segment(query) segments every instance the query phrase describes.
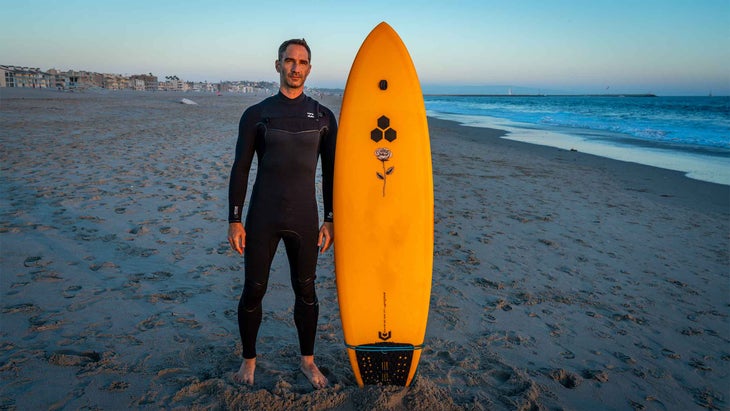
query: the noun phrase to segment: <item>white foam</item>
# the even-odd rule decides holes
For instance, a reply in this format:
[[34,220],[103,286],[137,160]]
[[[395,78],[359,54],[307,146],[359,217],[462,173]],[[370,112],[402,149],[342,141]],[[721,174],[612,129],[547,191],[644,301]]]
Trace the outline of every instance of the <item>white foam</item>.
[[503,138],[518,141],[555,147],[568,150],[573,149],[582,152],[618,160],[647,165],[682,172],[689,178],[726,185],[730,185],[730,158],[712,156],[666,149],[641,147],[588,138],[578,135],[537,128],[533,125],[514,122],[503,119],[485,116],[479,116],[448,114],[428,111],[428,115],[440,119],[456,121],[463,125],[504,130],[508,132]]

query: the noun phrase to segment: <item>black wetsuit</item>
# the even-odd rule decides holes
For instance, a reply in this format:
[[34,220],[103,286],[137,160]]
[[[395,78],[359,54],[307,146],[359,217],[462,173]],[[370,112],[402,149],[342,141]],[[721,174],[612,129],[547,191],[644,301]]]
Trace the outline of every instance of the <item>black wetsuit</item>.
[[248,359],[256,357],[256,340],[262,317],[262,300],[266,291],[271,263],[280,240],[284,240],[290,266],[292,286],[296,296],[294,314],[302,355],[313,355],[319,307],[314,285],[318,250],[317,243],[319,230],[315,183],[316,165],[321,154],[322,164],[322,186],[325,221],[332,221],[332,196],[334,161],[337,127],[334,115],[330,110],[303,94],[292,100],[280,93],[246,109],[240,120],[235,160],[231,171],[229,191],[229,222],[240,222],[253,155],[257,155],[258,167],[245,222],[246,235],[245,252],[245,280],[243,292],[238,307],[238,319],[243,348],[243,357]]

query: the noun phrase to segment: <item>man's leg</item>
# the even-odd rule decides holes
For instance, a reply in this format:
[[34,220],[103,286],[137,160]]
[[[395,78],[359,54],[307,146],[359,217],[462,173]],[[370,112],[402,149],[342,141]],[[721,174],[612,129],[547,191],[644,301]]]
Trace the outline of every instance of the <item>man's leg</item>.
[[294,319],[299,339],[301,356],[300,368],[315,389],[325,388],[328,382],[317,366],[314,361],[314,347],[319,310],[319,306],[315,288],[317,252],[316,239],[316,231],[305,238],[293,233],[284,237],[291,273],[291,280],[295,295]]
[[268,241],[255,241],[261,240],[263,236],[255,233],[254,235],[248,234],[247,243],[244,250],[245,260],[245,277],[244,288],[238,306],[238,321],[241,340],[243,361],[239,369],[233,377],[236,382],[252,385],[254,382],[254,375],[256,364],[256,342],[258,333],[262,320],[262,301],[266,291],[271,264],[278,244],[278,238],[272,238]]

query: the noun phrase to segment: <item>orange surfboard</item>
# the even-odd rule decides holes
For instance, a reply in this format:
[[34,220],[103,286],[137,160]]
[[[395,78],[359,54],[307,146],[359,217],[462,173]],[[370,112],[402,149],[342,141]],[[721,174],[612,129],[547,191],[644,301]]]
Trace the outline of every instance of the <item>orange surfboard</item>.
[[339,123],[334,182],[335,256],[337,290],[345,342],[357,383],[409,386],[415,374],[424,342],[430,298],[433,260],[433,186],[430,144],[424,101],[416,71],[406,47],[394,29],[384,22],[373,29],[362,44],[351,68],[344,93]]

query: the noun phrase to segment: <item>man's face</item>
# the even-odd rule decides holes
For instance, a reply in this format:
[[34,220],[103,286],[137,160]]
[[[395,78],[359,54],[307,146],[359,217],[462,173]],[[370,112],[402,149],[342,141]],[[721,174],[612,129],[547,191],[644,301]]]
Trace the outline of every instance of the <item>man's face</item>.
[[294,89],[303,87],[306,79],[311,69],[309,62],[309,57],[306,48],[300,45],[294,44],[290,44],[283,54],[282,58],[275,63],[276,70],[280,73],[280,80],[282,85]]

